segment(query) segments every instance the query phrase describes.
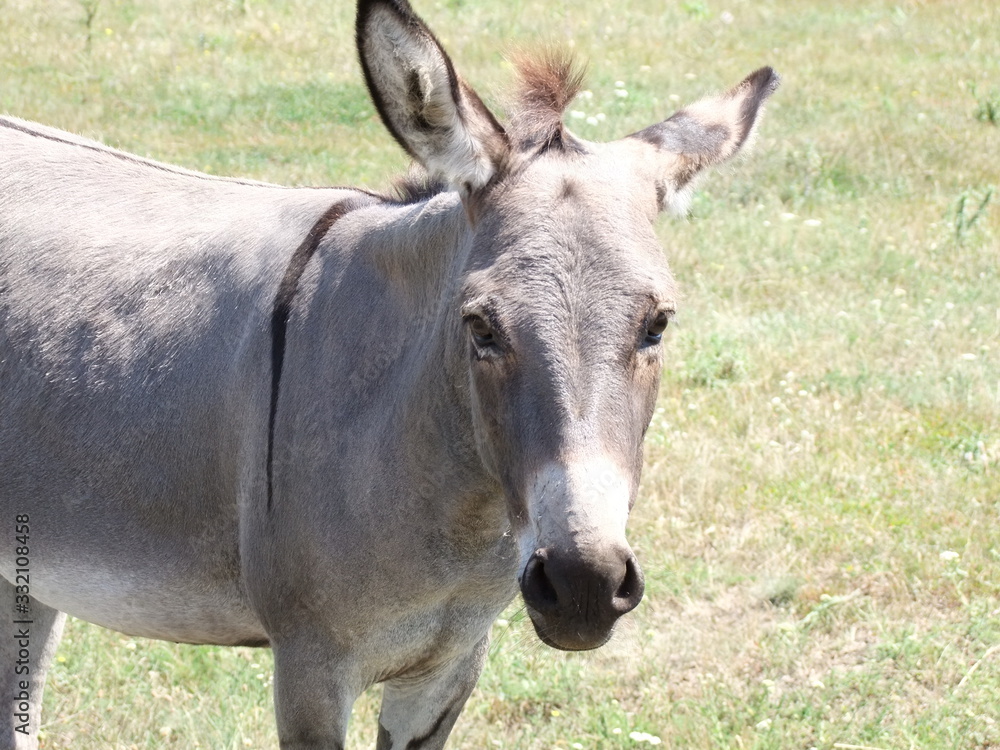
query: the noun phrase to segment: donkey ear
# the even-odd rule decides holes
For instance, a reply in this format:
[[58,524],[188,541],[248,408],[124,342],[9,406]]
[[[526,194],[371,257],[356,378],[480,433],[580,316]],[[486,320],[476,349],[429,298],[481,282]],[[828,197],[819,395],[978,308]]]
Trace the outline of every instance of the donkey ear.
[[663,122],[652,126],[631,136],[652,143],[667,159],[664,178],[658,185],[662,209],[682,213],[687,210],[693,188],[693,180],[704,169],[727,160],[737,154],[751,138],[764,102],[776,89],[780,80],[773,69],[766,67],[754,72],[726,94],[701,100],[679,111]]
[[356,35],[361,64],[372,99],[385,125],[402,147],[428,171],[431,177],[443,179],[460,190],[465,197],[488,182],[498,169],[507,151],[507,138],[501,126],[475,93],[457,76],[451,61],[433,34],[404,0],[359,0]]

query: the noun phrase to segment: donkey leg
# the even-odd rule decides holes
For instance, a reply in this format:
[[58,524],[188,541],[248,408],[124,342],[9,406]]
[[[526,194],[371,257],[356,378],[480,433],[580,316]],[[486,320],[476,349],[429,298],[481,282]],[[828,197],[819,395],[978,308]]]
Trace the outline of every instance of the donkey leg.
[[488,638],[483,638],[473,651],[445,665],[422,677],[393,680],[385,684],[380,714],[377,750],[439,750],[444,747],[453,727],[480,675],[488,648]]
[[47,671],[51,664],[61,637],[66,615],[30,598],[24,610],[18,611],[16,606],[24,606],[24,601],[16,598],[15,585],[0,578],[0,666],[3,671],[0,677],[0,750],[36,750],[42,703],[42,697]]
[[364,687],[358,685],[357,671],[323,638],[300,635],[293,638],[284,638],[272,644],[275,658],[274,698],[280,745],[281,750],[343,750],[352,706]]

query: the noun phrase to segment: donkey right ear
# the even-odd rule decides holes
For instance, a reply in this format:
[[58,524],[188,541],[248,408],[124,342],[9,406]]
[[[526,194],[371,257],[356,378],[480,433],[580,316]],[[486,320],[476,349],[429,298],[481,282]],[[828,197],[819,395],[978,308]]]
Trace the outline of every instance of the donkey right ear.
[[468,198],[472,192],[486,185],[498,170],[508,151],[507,137],[503,129],[478,96],[456,74],[451,61],[429,29],[404,0],[359,0],[356,33],[359,56],[371,97],[385,125],[402,147],[426,169],[432,178],[444,179]]

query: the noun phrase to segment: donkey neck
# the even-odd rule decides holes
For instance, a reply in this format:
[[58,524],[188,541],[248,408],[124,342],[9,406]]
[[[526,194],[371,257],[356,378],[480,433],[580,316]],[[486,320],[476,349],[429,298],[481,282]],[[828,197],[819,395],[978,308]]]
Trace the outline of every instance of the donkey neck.
[[500,484],[486,471],[476,446],[471,408],[465,332],[458,301],[473,240],[466,213],[456,193],[445,193],[410,207],[380,231],[373,258],[403,311],[408,340],[405,344],[413,366],[403,368],[409,379],[396,404],[398,421],[407,438],[398,442],[415,506],[430,505],[450,542],[467,551],[499,543],[510,526]]

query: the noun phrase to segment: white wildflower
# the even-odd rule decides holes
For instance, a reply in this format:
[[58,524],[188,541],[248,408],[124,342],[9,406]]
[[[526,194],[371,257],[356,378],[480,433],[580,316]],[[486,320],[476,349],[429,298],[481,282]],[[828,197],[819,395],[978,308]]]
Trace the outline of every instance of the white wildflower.
[[633,731],[628,735],[634,742],[644,742],[653,745],[657,745],[661,744],[661,739],[657,736],[644,732]]

